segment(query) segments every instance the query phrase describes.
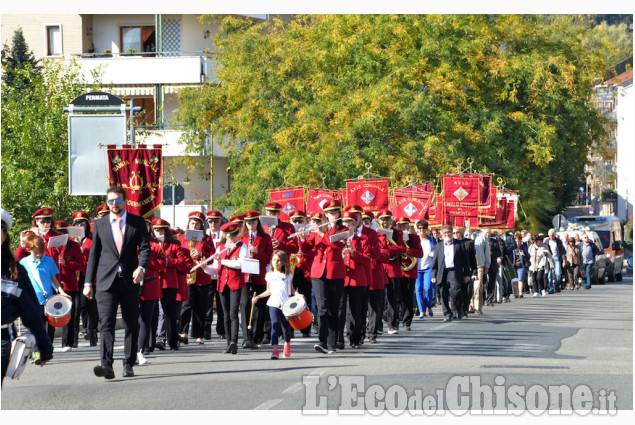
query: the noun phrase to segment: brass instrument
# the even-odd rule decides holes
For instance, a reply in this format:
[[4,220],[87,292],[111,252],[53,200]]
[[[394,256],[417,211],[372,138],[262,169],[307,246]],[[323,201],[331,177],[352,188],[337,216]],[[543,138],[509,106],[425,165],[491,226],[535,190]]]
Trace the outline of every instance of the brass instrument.
[[290,273],[293,275],[295,272],[296,267],[299,263],[300,262],[300,258],[299,255],[293,254],[292,253],[289,257],[290,267]]
[[[401,265],[402,271],[407,272],[412,270],[413,268],[417,266],[417,258],[412,256],[408,255],[406,250],[406,253],[401,254]],[[404,240],[407,234],[409,237],[409,235],[405,230],[404,233]],[[408,242],[407,240],[406,243],[407,248],[409,247]]]
[[412,256],[410,256],[405,253],[401,255],[401,265],[402,271],[407,272],[413,269],[417,264],[417,258]]
[[[400,258],[401,254],[394,254],[396,255],[391,255],[389,258],[389,262],[393,262]],[[387,244],[390,245],[396,246],[397,245],[395,241],[393,239],[387,238]]]
[[[196,281],[196,271],[194,271],[194,272],[187,275],[187,285],[191,285],[195,283]],[[190,239],[189,244],[190,252],[195,246],[195,241],[191,240]],[[199,264],[199,261],[193,259],[195,267]]]

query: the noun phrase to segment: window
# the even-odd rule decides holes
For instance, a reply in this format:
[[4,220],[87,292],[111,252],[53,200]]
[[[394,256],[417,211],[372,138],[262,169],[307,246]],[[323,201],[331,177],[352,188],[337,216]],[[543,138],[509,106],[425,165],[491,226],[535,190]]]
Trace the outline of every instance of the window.
[[126,26],[120,28],[121,50],[122,53],[146,52],[155,52],[155,26]]
[[[134,123],[135,126],[152,126],[156,124],[155,112],[155,103],[153,97],[132,97],[134,100],[134,105],[143,108],[140,112],[136,113]],[[124,97],[124,100],[129,104],[130,97]]]
[[61,25],[46,25],[47,51],[47,56],[62,56],[62,42]]

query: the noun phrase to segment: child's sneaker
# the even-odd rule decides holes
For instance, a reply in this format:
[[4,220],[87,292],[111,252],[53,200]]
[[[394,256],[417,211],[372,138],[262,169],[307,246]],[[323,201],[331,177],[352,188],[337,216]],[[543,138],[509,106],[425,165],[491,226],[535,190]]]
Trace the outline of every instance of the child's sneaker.
[[284,345],[283,353],[283,357],[290,357],[291,351],[291,347],[290,342],[285,342]]
[[41,364],[40,353],[39,351],[34,351],[31,356],[32,358],[31,363],[34,364],[39,365]]
[[274,346],[272,351],[271,358],[273,360],[274,360],[279,358],[279,350],[278,346]]

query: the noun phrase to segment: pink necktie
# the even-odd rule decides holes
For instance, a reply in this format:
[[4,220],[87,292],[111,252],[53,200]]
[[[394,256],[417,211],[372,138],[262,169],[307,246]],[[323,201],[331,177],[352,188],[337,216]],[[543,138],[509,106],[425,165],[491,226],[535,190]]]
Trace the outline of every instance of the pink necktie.
[[121,254],[122,247],[123,245],[123,235],[121,227],[121,224],[122,218],[118,218],[117,220],[116,218],[117,228],[114,233],[116,246],[119,254]]

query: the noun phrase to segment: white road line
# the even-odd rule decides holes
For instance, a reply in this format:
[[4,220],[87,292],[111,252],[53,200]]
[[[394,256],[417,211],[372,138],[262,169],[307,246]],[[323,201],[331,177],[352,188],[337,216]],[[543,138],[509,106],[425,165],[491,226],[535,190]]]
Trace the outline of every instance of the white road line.
[[297,392],[301,390],[306,387],[301,383],[296,383],[291,386],[283,391],[282,390],[282,394],[292,394]]
[[272,399],[274,400],[269,400],[265,402],[253,409],[254,410],[268,410],[270,409],[282,401],[284,400],[282,399]]

